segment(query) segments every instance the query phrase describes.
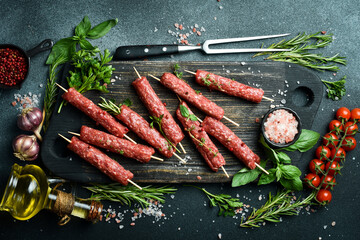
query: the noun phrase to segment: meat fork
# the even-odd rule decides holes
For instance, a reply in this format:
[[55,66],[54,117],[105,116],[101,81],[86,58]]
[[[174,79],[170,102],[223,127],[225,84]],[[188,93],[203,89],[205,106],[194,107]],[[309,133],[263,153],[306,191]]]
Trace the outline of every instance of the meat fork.
[[127,60],[146,57],[153,56],[173,54],[189,51],[196,50],[201,50],[207,54],[239,53],[264,52],[275,52],[290,51],[290,49],[278,49],[256,48],[249,48],[227,49],[211,49],[210,47],[211,45],[227,43],[240,42],[257,40],[273,38],[281,37],[291,35],[287,33],[287,34],[270,35],[249,37],[232,38],[207,40],[200,46],[184,45],[139,45],[121,46],[117,48],[114,55],[114,59],[121,60]]

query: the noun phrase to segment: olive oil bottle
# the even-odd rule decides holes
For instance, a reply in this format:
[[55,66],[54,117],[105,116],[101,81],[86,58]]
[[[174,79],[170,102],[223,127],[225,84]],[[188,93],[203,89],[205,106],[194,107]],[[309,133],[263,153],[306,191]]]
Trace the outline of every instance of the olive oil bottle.
[[71,215],[95,222],[99,220],[102,210],[102,204],[98,201],[92,201],[80,199],[73,196],[72,194],[63,192],[49,186],[49,182],[47,177],[41,168],[35,165],[27,165],[23,167],[14,163],[0,205],[0,211],[8,211],[15,219],[22,220],[26,220],[31,218],[43,209],[48,209],[63,217],[63,221],[69,220]]

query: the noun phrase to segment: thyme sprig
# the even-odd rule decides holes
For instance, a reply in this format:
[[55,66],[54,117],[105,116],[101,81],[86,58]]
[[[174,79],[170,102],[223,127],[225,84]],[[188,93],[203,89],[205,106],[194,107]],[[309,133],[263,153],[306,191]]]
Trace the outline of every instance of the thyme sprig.
[[285,49],[291,49],[291,51],[283,52],[270,52],[256,53],[253,57],[264,55],[270,55],[266,59],[275,61],[279,61],[293,63],[297,64],[313,69],[321,71],[338,71],[339,67],[334,64],[339,64],[346,65],[347,62],[344,57],[339,56],[339,54],[329,57],[323,56],[322,54],[310,53],[307,51],[323,48],[329,45],[333,40],[333,34],[321,34],[321,32],[318,32],[314,34],[310,34],[300,33],[295,37],[289,40],[283,40],[268,47],[270,49],[282,48]]
[[279,222],[281,221],[280,217],[284,215],[298,215],[299,211],[304,207],[313,203],[311,202],[314,198],[316,192],[312,192],[309,196],[302,200],[301,201],[299,197],[295,202],[292,195],[291,196],[292,191],[284,189],[273,196],[269,192],[269,198],[267,202],[257,210],[254,209],[253,211],[247,219],[241,221],[240,227],[260,227],[259,223],[260,224],[266,221],[273,222]]
[[227,216],[234,216],[236,208],[239,208],[243,206],[243,203],[237,198],[233,198],[229,195],[223,194],[216,195],[209,192],[206,189],[191,185],[186,185],[184,186],[188,186],[196,188],[204,192],[208,198],[210,202],[210,206],[212,207],[216,207],[216,205],[219,209],[218,215],[226,217]]
[[165,194],[174,194],[178,189],[168,186],[155,186],[149,185],[141,188],[143,189],[141,190],[136,187],[131,185],[125,186],[121,185],[117,183],[105,185],[99,184],[94,184],[91,186],[85,186],[83,187],[92,192],[92,196],[88,199],[93,200],[105,200],[122,203],[120,204],[130,206],[134,203],[138,203],[143,207],[149,206],[149,200],[154,200],[163,203],[165,202]]

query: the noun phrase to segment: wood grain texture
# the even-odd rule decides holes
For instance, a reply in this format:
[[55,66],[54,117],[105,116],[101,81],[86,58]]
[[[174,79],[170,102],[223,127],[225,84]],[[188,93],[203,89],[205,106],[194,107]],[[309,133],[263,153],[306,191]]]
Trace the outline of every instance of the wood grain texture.
[[[260,131],[260,124],[255,120],[260,119],[270,109],[270,105],[278,105],[282,104],[295,110],[302,120],[303,128],[310,129],[322,98],[323,88],[321,81],[313,72],[299,66],[284,63],[272,62],[178,62],[182,70],[186,69],[194,72],[200,69],[224,76],[249,85],[262,88],[265,92],[264,96],[272,98],[276,101],[272,103],[265,100],[258,104],[250,102],[218,92],[212,92],[196,84],[193,75],[184,72],[183,78],[194,88],[223,108],[227,117],[240,124],[239,128],[224,119],[221,121],[236,133],[252,150],[263,158],[264,157],[261,147],[258,143]],[[101,126],[96,126],[94,122],[79,111],[68,104],[60,114],[55,113],[52,117],[49,128],[45,136],[41,155],[45,165],[54,175],[77,182],[97,182],[101,183],[110,182],[109,178],[77,156],[67,150],[65,141],[59,138],[56,134],[60,133],[70,138],[71,136],[67,131],[79,132],[82,124],[104,130]],[[145,164],[111,153],[107,152],[109,156],[118,161],[125,168],[133,172],[135,182],[168,183],[193,182],[225,182],[232,181],[220,170],[216,173],[211,171],[187,135],[182,143],[187,152],[187,156],[191,158],[186,165],[180,164],[178,158],[172,157],[162,162],[152,160]],[[173,72],[174,62],[132,61],[130,62],[112,62],[114,69],[112,78],[116,81],[109,85],[109,93],[89,92],[84,94],[96,103],[100,102],[100,96],[109,99],[114,99],[119,103],[128,98],[134,103],[131,108],[150,122],[147,110],[143,105],[131,84],[137,77],[133,69],[134,65],[142,76],[146,76],[161,100],[165,103],[170,113],[174,116],[179,103],[175,94],[161,85],[162,84],[148,76],[150,74],[159,77],[165,72]],[[235,156],[213,138],[212,139],[226,160],[226,169],[231,177],[244,166]],[[301,153],[291,153],[294,165],[300,164]],[[201,112],[190,105],[193,112],[202,119],[205,117]],[[129,136],[139,143],[146,144],[130,131]],[[62,82],[62,86],[67,86],[65,77]],[[57,102],[57,108],[61,101],[60,97]],[[184,153],[179,155],[185,157]],[[159,153],[154,154],[160,157]],[[197,176],[201,177],[200,181]]]

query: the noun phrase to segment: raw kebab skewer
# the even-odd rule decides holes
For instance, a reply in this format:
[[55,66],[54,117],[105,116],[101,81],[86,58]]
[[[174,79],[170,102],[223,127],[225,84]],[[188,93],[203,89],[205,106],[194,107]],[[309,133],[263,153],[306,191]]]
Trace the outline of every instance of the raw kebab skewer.
[[142,188],[131,180],[134,175],[130,171],[126,170],[116,161],[112,159],[102,152],[96,148],[80,140],[75,136],[71,138],[71,140],[63,136],[64,135],[59,134],[62,138],[69,142],[67,147],[72,151],[91,164],[97,168],[102,172],[108,176],[113,180],[120,183],[125,186],[130,183],[137,187],[137,188],[142,189]]
[[138,72],[134,66],[134,69],[139,78],[132,82],[132,85],[135,89],[140,99],[143,103],[151,116],[161,120],[161,128],[164,134],[168,140],[172,142],[175,146],[178,144],[185,154],[186,152],[181,143],[181,142],[185,136],[179,126],[175,121],[172,116],[166,108],[151,86],[146,77],[142,77]]
[[111,101],[106,101],[106,99],[102,98],[103,102],[98,104],[103,108],[113,114],[117,119],[121,121],[130,129],[142,139],[147,142],[153,147],[159,151],[165,157],[169,158],[173,155],[178,158],[181,162],[185,163],[187,162],[175,153],[176,149],[175,146],[172,146],[171,143],[166,140],[156,129],[151,127],[149,123],[137,113],[124,104],[118,106]]
[[129,130],[118,122],[116,119],[107,112],[103,110],[93,102],[89,99],[84,96],[73,88],[69,88],[68,90],[64,88],[60,85],[56,83],[58,87],[62,89],[65,93],[62,96],[62,98],[80,110],[92,119],[97,123],[98,123],[106,129],[111,133],[116,136],[122,138],[124,137],[130,141],[136,144],[136,142],[126,135]]
[[238,137],[232,132],[229,128],[219,121],[213,118],[206,116],[202,123],[203,129],[209,134],[214,137],[222,144],[232,152],[239,159],[248,167],[251,169],[258,167],[267,174],[270,174],[260,166],[260,157],[256,154]]
[[129,141],[115,136],[102,131],[97,130],[86,126],[82,126],[80,132],[81,133],[68,132],[79,137],[83,141],[87,143],[110,151],[121,155],[125,157],[134,159],[140,162],[145,163],[149,162],[151,158],[159,161],[163,161],[163,159],[153,156],[152,156],[156,151],[151,147],[146,146],[141,144],[135,144]]
[[264,91],[260,88],[255,88],[228,78],[223,77],[206,71],[201,70],[197,70],[196,73],[188,70],[183,70],[189,73],[195,75],[195,79],[197,83],[208,88],[212,90],[216,90],[233,96],[239,97],[246,100],[257,103],[260,103],[263,98],[269,101],[273,102],[274,100],[264,96]]
[[194,89],[184,81],[178,78],[174,75],[170,73],[164,73],[160,79],[152,75],[148,75],[159,81],[166,87],[174,92],[183,99],[205,113],[207,115],[215,118],[219,120],[223,118],[227,120],[237,126],[240,125],[225,116],[224,115],[224,109],[217,105],[201,94],[196,93]]
[[179,120],[182,124],[184,128],[188,133],[196,147],[205,160],[206,162],[213,171],[217,172],[220,167],[224,171],[225,175],[229,178],[229,176],[226,171],[224,167],[225,161],[223,157],[219,152],[215,145],[211,140],[205,131],[200,127],[200,122],[193,118],[191,118],[192,112],[184,101],[180,101],[179,107],[176,111],[176,115]]

